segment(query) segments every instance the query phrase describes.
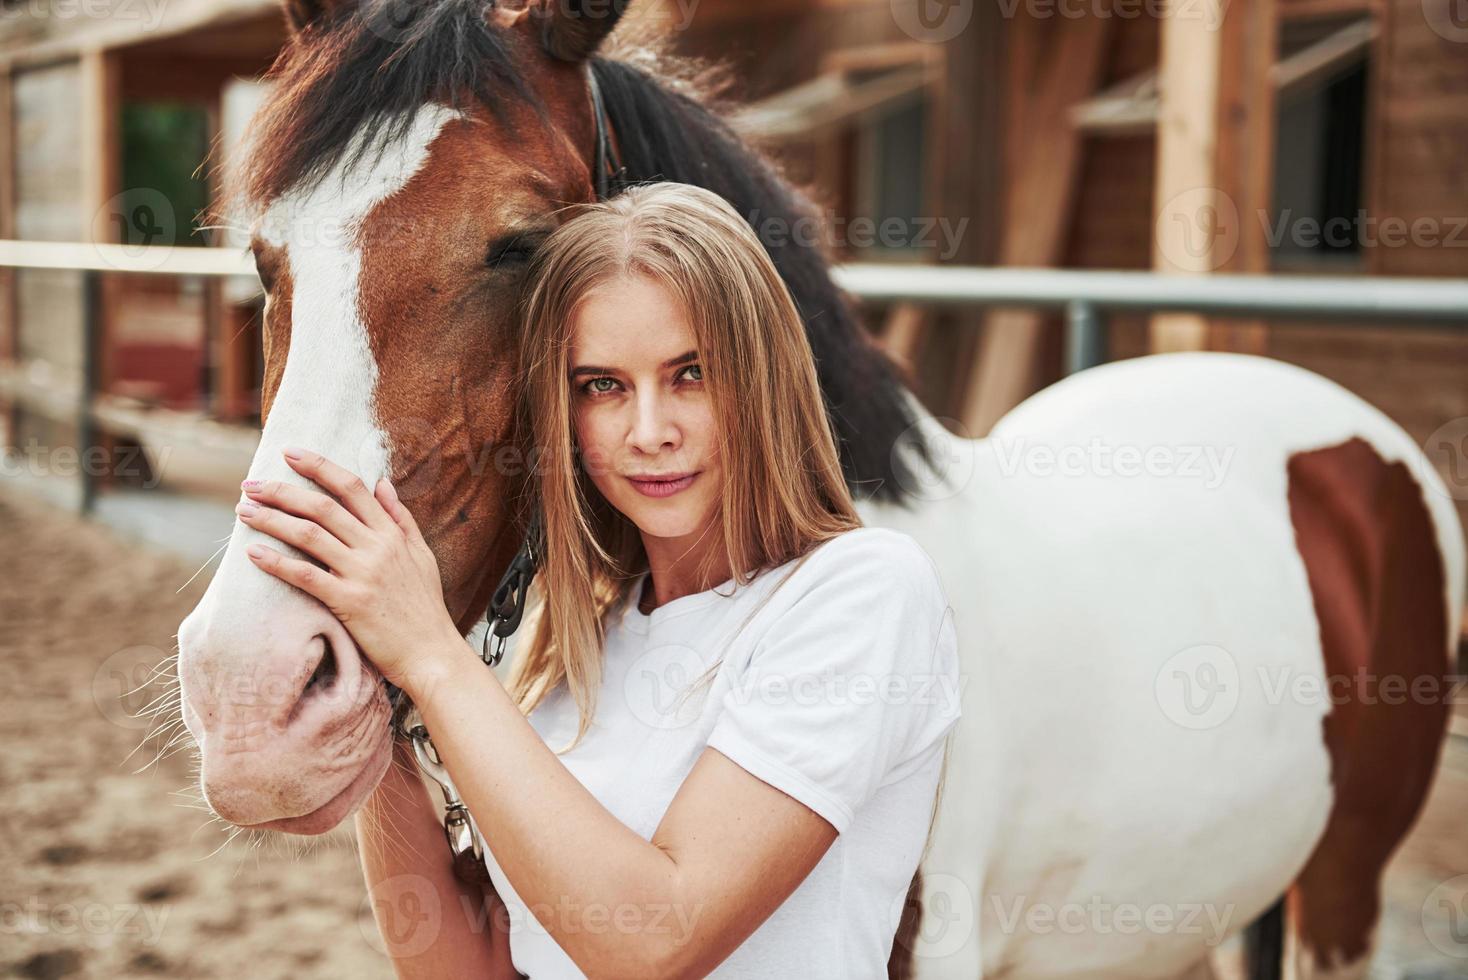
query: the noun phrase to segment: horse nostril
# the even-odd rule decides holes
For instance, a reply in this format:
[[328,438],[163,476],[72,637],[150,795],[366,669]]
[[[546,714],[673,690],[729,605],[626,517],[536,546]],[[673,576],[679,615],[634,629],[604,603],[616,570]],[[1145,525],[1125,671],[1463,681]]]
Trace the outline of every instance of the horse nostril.
[[287,726],[294,722],[307,703],[317,697],[332,694],[340,673],[338,659],[335,653],[330,637],[324,634],[317,634],[322,643],[321,657],[291,709],[287,722]]
[[329,693],[339,674],[338,663],[329,637],[322,635],[323,651],[321,659],[309,679],[303,692],[303,696],[309,696],[318,687],[322,693]]

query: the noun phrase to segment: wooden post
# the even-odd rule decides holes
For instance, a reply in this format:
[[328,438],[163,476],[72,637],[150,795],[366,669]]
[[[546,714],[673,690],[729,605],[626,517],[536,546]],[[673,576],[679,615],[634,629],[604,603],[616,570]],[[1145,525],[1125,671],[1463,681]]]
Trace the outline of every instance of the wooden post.
[[120,146],[121,86],[120,63],[114,53],[101,49],[91,49],[81,55],[82,125],[82,145],[79,149],[82,171],[81,206],[85,209],[84,226],[88,229],[91,242],[108,242],[116,240],[113,221],[107,213],[111,199],[120,191],[121,150]]
[[[83,225],[91,242],[102,243],[114,241],[117,235],[111,213],[117,207],[114,198],[121,190],[121,65],[116,53],[103,49],[89,49],[81,54],[82,132],[81,160],[82,172],[81,204],[84,216]],[[109,435],[95,428],[90,421],[90,400],[110,388],[111,310],[115,308],[119,285],[115,276],[99,273],[89,274],[85,283],[86,307],[83,342],[84,397],[89,402],[82,410],[87,417],[77,434],[83,475],[82,510],[90,512],[99,483],[110,481],[113,444]],[[106,457],[99,473],[88,473],[93,445],[103,448]]]
[[[203,281],[205,309],[205,348],[208,359],[209,388],[205,409],[217,420],[232,422],[243,420],[251,413],[253,353],[252,335],[248,327],[248,316],[232,301],[226,279],[207,276]],[[223,154],[223,79],[210,92],[206,104],[208,127],[208,145]],[[224,190],[223,156],[208,171],[208,197],[211,207],[221,200]],[[208,244],[227,244],[225,230],[213,229],[204,234]]]
[[77,408],[78,469],[80,476],[79,510],[82,515],[89,516],[94,512],[97,493],[104,472],[108,472],[110,467],[94,465],[92,447],[103,445],[103,437],[96,427],[94,412],[99,392],[101,356],[102,325],[105,321],[102,290],[103,274],[93,270],[82,272],[83,280],[83,376]]
[[[1219,271],[1261,273],[1269,271],[1268,213],[1271,206],[1275,111],[1270,69],[1277,56],[1277,0],[1203,0],[1171,7],[1161,26],[1153,268],[1165,273],[1206,274]],[[1151,346],[1154,351],[1216,348],[1262,353],[1267,342],[1262,323],[1212,325],[1203,317],[1190,314],[1159,314],[1151,320]]]
[[[1095,91],[1102,76],[1111,17],[1097,15],[1040,21],[1021,13],[1013,20],[1007,127],[1008,147],[1000,264],[1019,266],[1052,266],[1061,261],[1081,165],[1082,136],[1071,123],[1070,109]],[[998,311],[987,317],[974,378],[970,380],[962,416],[965,426],[973,436],[986,435],[999,418],[1034,391],[1043,317],[1032,310]]]
[[[998,151],[1005,141],[1005,66],[1013,21],[1004,17],[1000,4],[974,3],[971,21],[957,37],[943,45],[942,81],[933,114],[938,170],[935,181],[934,213],[954,223],[968,221],[949,261],[961,265],[992,265],[998,258],[998,235],[1003,213],[1003,161]],[[962,416],[964,392],[982,335],[983,315],[980,311],[958,311],[932,315],[921,354],[921,386],[934,412],[944,418]]]
[[[15,149],[12,68],[8,64],[0,66],[0,238],[10,240],[16,238],[16,195],[15,176],[17,159]],[[0,269],[0,365],[15,366],[19,360],[19,330],[18,326],[17,273],[12,269]],[[19,409],[15,402],[6,399],[0,406],[4,414],[3,431],[0,435],[0,453],[6,450],[17,436],[19,425]]]

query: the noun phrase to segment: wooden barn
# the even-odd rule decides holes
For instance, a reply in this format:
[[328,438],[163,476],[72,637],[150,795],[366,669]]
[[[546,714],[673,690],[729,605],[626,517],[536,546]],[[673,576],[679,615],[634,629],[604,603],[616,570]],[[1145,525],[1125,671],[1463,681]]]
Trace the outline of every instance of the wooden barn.
[[[640,0],[633,8],[671,34],[678,50],[731,63],[746,107],[736,123],[773,152],[827,214],[831,242],[844,260],[1188,272],[1460,277],[1468,275],[1468,28],[1453,19],[1451,0]],[[226,229],[194,230],[193,218],[218,192],[218,173],[197,167],[211,145],[233,146],[285,34],[276,0],[114,0],[99,19],[16,7],[0,24],[0,239],[197,245],[239,244]],[[226,280],[108,275],[102,283],[103,331],[95,390],[118,405],[247,428],[258,420],[259,345],[252,291]],[[1468,415],[1468,332],[1396,326],[1217,321],[1176,314],[1112,317],[1107,338],[1111,358],[1164,349],[1213,348],[1262,352],[1324,372],[1377,403],[1421,440]],[[930,408],[974,434],[1061,371],[1059,322],[1027,310],[951,314],[900,304],[872,310],[871,327],[911,369]],[[69,422],[35,408],[41,389],[67,392],[84,384],[83,280],[73,271],[0,272],[0,397],[8,398],[9,444],[65,440]]]

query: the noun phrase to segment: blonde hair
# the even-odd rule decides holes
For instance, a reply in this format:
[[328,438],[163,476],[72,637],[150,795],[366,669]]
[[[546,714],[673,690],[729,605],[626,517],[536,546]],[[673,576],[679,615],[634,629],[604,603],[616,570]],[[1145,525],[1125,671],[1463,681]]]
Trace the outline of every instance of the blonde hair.
[[628,277],[647,276],[679,300],[693,330],[717,427],[724,482],[716,524],[721,528],[724,553],[738,586],[762,572],[807,555],[815,546],[861,524],[843,475],[833,426],[825,408],[802,315],[759,238],[729,203],[708,189],[664,181],[632,187],[610,200],[574,206],[572,218],[552,233],[534,255],[521,305],[518,411],[537,456],[531,485],[543,518],[545,546],[532,602],[506,686],[527,715],[564,682],[579,707],[579,727],[568,749],[582,739],[595,713],[607,614],[628,599],[632,584],[648,566],[638,528],[606,502],[578,462],[574,433],[570,356],[578,307],[597,286]]

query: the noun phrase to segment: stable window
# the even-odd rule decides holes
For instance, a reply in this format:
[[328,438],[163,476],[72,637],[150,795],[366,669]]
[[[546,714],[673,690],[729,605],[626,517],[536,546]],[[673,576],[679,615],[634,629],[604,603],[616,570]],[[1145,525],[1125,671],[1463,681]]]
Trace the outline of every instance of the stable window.
[[1274,268],[1352,265],[1359,263],[1364,226],[1363,179],[1370,44],[1376,33],[1370,20],[1311,21],[1281,24],[1281,58],[1275,69],[1278,91],[1272,203],[1266,232]]

